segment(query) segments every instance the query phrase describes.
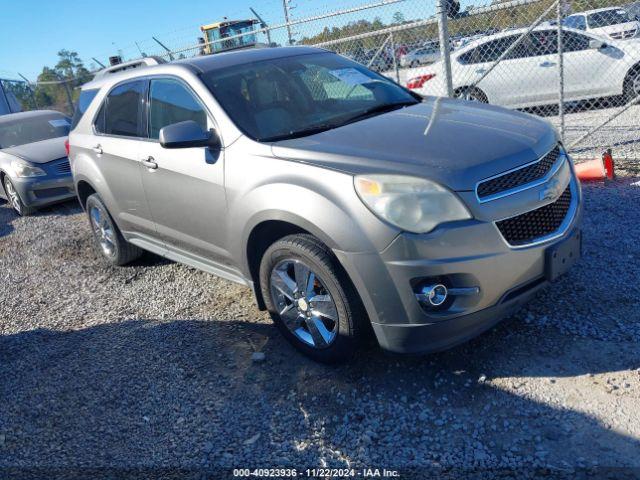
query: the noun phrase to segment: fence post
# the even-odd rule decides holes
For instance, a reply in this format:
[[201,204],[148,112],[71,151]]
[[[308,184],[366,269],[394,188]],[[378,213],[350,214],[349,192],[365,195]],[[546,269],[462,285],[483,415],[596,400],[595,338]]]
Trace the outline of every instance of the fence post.
[[71,91],[68,83],[69,81],[68,79],[64,79],[61,75],[58,74],[57,76],[60,81],[60,83],[64,86],[69,106],[70,115],[73,115],[74,111],[74,107],[72,97]]
[[439,34],[440,48],[442,63],[447,95],[449,97],[453,97],[453,91],[450,54],[450,38],[448,29],[447,6],[447,0],[437,0],[437,17]]
[[396,48],[396,44],[395,44],[393,32],[391,32],[390,35],[391,50],[392,54],[394,68],[396,80],[397,83],[400,83],[399,67],[398,62]]
[[564,143],[565,133],[565,121],[564,98],[564,75],[563,34],[562,23],[564,11],[564,0],[558,0],[557,7],[557,33],[558,55],[558,83],[559,95],[558,114],[560,123],[559,127],[560,139]]

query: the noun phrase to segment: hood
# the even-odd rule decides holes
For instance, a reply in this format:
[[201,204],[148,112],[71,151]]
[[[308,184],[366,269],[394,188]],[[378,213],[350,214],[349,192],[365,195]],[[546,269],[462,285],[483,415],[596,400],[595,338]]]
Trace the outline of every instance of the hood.
[[1,152],[21,158],[30,162],[39,164],[46,163],[50,161],[66,157],[66,152],[64,144],[66,137],[57,137],[59,138],[50,139],[28,144],[2,149]]
[[353,174],[390,173],[412,175],[431,179],[458,191],[473,190],[477,181],[538,159],[552,149],[557,141],[556,133],[547,122],[523,113],[483,104],[433,97],[418,105],[408,107],[307,137],[276,142],[272,146],[273,155],[281,158],[312,164]]

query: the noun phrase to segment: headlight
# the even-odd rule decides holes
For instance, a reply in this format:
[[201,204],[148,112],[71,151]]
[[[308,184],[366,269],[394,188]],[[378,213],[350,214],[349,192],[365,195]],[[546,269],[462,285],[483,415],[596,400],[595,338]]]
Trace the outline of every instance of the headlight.
[[456,195],[447,189],[429,180],[414,177],[394,175],[370,175],[355,177],[355,188],[358,195],[368,208],[379,217],[403,230],[418,233],[425,233],[431,231],[439,224],[450,221],[470,219],[471,215]]
[[11,163],[13,169],[18,177],[28,177],[45,176],[46,172],[40,168],[21,160],[13,160]]

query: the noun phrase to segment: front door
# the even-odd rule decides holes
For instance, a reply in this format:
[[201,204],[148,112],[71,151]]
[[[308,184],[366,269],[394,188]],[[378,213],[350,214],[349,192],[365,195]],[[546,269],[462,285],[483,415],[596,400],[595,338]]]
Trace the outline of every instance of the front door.
[[149,140],[141,147],[140,156],[144,189],[157,231],[169,249],[197,260],[204,260],[224,264],[228,263],[228,254],[225,248],[225,229],[226,199],[224,187],[224,155],[222,150],[213,150],[205,147],[174,149],[164,149],[158,141],[160,129],[166,126],[192,119],[204,129],[213,128],[213,123],[203,104],[187,84],[178,79],[162,77],[150,80],[148,111],[147,115]]

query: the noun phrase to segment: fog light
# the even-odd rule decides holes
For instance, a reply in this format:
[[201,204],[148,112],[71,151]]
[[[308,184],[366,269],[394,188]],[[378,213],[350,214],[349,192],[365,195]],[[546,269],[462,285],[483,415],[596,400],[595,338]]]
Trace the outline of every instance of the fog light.
[[416,295],[418,300],[429,304],[434,307],[442,305],[447,299],[448,295],[448,291],[445,285],[441,284],[435,284],[431,285],[427,285],[422,288],[420,293]]

